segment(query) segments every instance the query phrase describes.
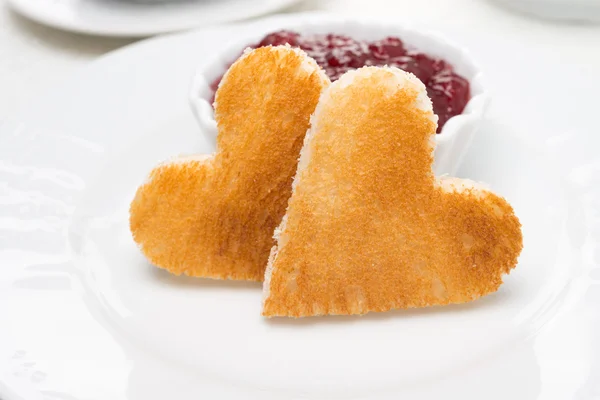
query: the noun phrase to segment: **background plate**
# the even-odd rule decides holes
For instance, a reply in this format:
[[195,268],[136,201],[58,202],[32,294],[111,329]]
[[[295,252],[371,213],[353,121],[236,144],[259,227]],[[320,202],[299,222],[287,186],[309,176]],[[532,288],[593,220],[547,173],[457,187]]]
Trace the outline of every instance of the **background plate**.
[[[299,0],[52,0],[8,0],[14,9],[25,16],[38,22],[61,29],[83,33],[106,36],[140,37],[245,19],[273,12],[299,2]],[[212,39],[218,41],[218,36]]]

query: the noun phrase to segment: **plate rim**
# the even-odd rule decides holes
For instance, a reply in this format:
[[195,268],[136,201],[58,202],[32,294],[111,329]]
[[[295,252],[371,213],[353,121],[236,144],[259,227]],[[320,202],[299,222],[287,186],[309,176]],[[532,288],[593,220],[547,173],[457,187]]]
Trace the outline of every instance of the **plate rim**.
[[233,23],[240,22],[265,15],[278,12],[299,3],[304,0],[277,0],[278,4],[251,12],[244,16],[239,16],[232,18],[226,18],[220,21],[215,22],[202,25],[192,22],[187,22],[184,24],[171,24],[168,26],[160,28],[136,28],[113,29],[109,27],[87,27],[73,19],[65,19],[50,13],[45,12],[41,9],[33,4],[31,0],[7,0],[8,5],[16,12],[22,16],[32,21],[55,29],[93,36],[97,36],[111,38],[143,38],[161,34],[175,33],[192,29],[199,29]]

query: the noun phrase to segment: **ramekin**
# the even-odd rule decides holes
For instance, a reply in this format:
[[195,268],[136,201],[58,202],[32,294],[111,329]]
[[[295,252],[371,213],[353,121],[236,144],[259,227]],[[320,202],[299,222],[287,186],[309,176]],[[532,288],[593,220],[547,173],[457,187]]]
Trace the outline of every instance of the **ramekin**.
[[239,57],[246,47],[258,42],[268,33],[282,29],[294,30],[302,34],[316,34],[331,33],[344,34],[360,40],[375,40],[390,36],[397,36],[408,46],[413,47],[429,55],[441,58],[452,64],[456,72],[470,81],[471,97],[462,114],[450,118],[436,137],[436,147],[434,155],[434,170],[437,175],[455,173],[481,123],[489,102],[489,95],[485,87],[483,74],[466,49],[443,38],[440,34],[400,25],[394,23],[324,15],[304,15],[294,19],[282,20],[279,25],[270,24],[260,25],[250,33],[241,36],[234,42],[224,47],[223,51],[215,55],[200,66],[194,78],[190,92],[190,104],[203,133],[211,144],[216,145],[217,129],[212,105],[210,101],[212,94],[210,84],[227,70],[228,66]]

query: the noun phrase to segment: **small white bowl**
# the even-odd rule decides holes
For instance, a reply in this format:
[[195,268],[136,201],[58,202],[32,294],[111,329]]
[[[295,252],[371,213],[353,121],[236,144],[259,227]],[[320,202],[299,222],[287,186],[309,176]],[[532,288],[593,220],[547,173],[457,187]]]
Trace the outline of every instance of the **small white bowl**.
[[190,94],[191,107],[203,132],[210,143],[216,146],[217,129],[212,106],[210,102],[212,95],[210,84],[227,70],[228,66],[239,57],[246,47],[259,41],[268,33],[282,29],[297,31],[302,34],[317,34],[332,33],[343,34],[361,40],[375,40],[390,36],[397,36],[407,45],[425,53],[445,60],[454,66],[455,71],[470,82],[471,98],[462,114],[450,118],[436,137],[436,144],[434,169],[437,174],[452,174],[456,171],[476,132],[487,108],[489,97],[484,85],[482,73],[465,49],[444,39],[440,35],[395,24],[322,15],[305,15],[294,21],[278,27],[272,25],[252,32],[226,47],[223,51],[200,66],[194,78]]

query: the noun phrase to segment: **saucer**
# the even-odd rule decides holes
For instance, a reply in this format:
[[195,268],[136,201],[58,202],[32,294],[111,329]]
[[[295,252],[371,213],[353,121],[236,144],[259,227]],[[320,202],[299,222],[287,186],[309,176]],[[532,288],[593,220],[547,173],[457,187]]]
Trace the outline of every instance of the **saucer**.
[[123,37],[141,37],[246,19],[273,12],[295,4],[298,0],[146,0],[54,0],[50,2],[45,0],[8,0],[12,7],[18,12],[34,21],[60,29],[93,35]]

